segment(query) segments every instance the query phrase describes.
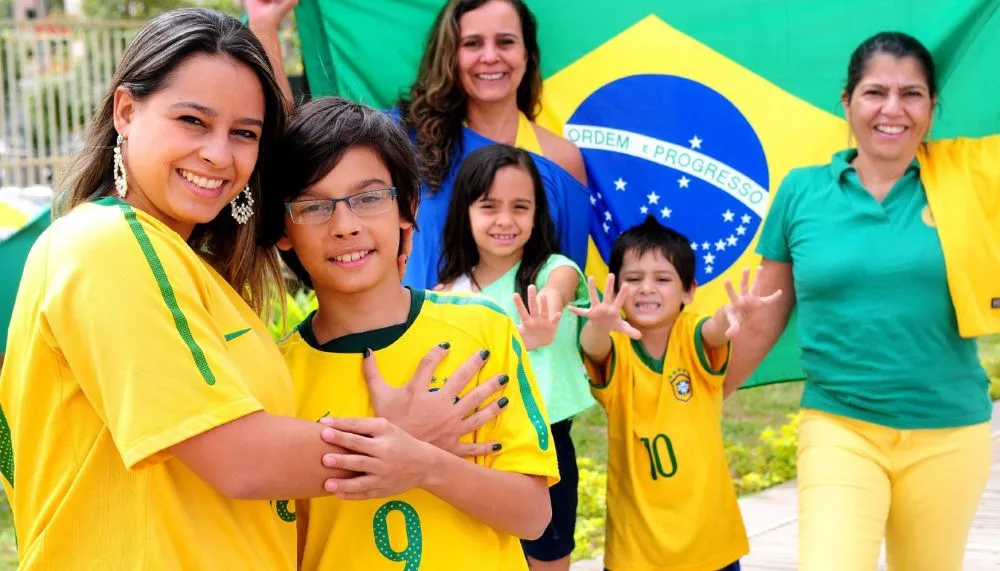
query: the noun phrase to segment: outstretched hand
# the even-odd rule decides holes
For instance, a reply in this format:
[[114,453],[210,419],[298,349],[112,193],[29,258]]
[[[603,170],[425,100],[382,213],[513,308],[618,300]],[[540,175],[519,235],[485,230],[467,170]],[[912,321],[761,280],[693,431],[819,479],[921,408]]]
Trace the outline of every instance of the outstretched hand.
[[551,312],[544,293],[538,294],[535,285],[529,285],[527,292],[527,306],[519,294],[513,294],[513,299],[520,319],[520,323],[517,328],[527,350],[531,351],[537,348],[551,344],[554,340],[561,317],[561,312]]
[[615,278],[614,274],[609,274],[606,281],[605,295],[602,301],[598,294],[593,276],[588,277],[588,286],[590,298],[590,308],[583,308],[568,306],[569,310],[577,315],[588,319],[595,327],[608,332],[618,331],[633,339],[641,339],[641,333],[621,316],[622,307],[627,299],[631,297],[632,287],[627,285],[622,287],[616,292],[614,288]]
[[[759,286],[759,280],[755,278],[752,288],[749,284],[750,278],[750,269],[746,268],[742,274],[739,295],[735,290],[729,278],[724,282],[730,301],[724,309],[728,324],[725,336],[730,339],[736,335],[755,319],[759,312],[779,299],[782,294],[780,289],[765,297],[760,297]],[[758,278],[761,267],[758,267]]]

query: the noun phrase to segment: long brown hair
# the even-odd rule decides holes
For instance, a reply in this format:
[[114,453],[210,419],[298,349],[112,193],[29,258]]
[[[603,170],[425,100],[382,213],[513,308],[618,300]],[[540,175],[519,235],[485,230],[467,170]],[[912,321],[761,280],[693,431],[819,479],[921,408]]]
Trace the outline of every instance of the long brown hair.
[[[408,96],[404,96],[398,103],[404,123],[415,131],[420,159],[420,172],[424,182],[432,192],[436,192],[451,170],[457,147],[461,142],[462,130],[467,111],[467,98],[457,74],[459,39],[459,19],[465,14],[493,0],[451,0],[440,11],[430,32],[417,77]],[[537,37],[537,26],[534,16],[522,0],[502,0],[512,5],[518,13],[527,57],[525,74],[517,90],[517,108],[532,121],[537,115],[542,86],[540,66],[540,53]]]
[[[284,129],[286,117],[283,97],[264,49],[252,32],[238,20],[215,11],[195,8],[171,11],[151,20],[140,29],[124,51],[111,84],[88,128],[85,147],[72,164],[53,206],[53,217],[59,217],[78,205],[105,196],[113,187],[112,161],[117,132],[113,123],[114,93],[120,85],[126,87],[135,99],[142,100],[157,92],[180,63],[193,54],[223,54],[248,66],[258,76],[266,103],[264,126],[260,138],[258,158],[266,156]],[[265,315],[275,297],[282,298],[284,289],[278,257],[273,248],[257,244],[261,228],[261,158],[249,180],[250,191],[254,198],[254,214],[248,224],[238,224],[225,210],[209,223],[196,225],[187,243],[212,265],[258,314]]]

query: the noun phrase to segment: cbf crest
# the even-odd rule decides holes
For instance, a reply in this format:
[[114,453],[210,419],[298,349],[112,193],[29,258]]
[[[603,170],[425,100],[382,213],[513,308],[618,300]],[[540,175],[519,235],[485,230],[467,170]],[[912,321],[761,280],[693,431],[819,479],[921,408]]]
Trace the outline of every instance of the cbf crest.
[[671,372],[670,377],[670,384],[674,397],[681,402],[685,402],[690,401],[693,395],[693,384],[689,372],[682,367]]
[[582,102],[564,126],[563,134],[580,148],[587,164],[593,211],[591,234],[603,258],[607,260],[613,241],[623,231],[642,222],[648,215],[687,236],[697,257],[696,280],[704,285],[731,267],[746,251],[760,224],[768,206],[768,165],[764,149],[751,125],[735,105],[713,89],[689,78],[660,74],[643,74],[623,77],[600,87]]

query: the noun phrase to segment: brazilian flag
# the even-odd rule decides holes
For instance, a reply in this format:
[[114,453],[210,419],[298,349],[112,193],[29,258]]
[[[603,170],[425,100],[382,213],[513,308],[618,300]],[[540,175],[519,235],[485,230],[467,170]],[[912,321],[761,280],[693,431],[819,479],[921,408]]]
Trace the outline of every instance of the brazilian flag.
[[[678,0],[528,0],[539,24],[544,82],[540,124],[576,143],[584,154],[589,180],[590,245],[586,271],[602,280],[612,241],[622,231],[651,215],[689,236],[698,258],[696,309],[710,312],[726,301],[724,279],[738,283],[742,268],[757,267],[756,238],[779,183],[791,168],[827,162],[834,152],[850,145],[840,102],[849,55],[860,42],[879,31],[902,31],[917,37],[933,52],[938,69],[940,101],[931,136],[937,138],[986,135],[1000,131],[1000,76],[994,69],[1000,58],[1000,0],[926,0],[915,3],[886,0],[846,0],[818,3],[789,0],[719,0],[711,2],[682,2]],[[442,6],[442,0],[301,0],[296,11],[307,78],[313,95],[341,95],[378,107],[390,107],[413,81],[432,21]],[[800,379],[794,317],[787,330],[749,385]]]

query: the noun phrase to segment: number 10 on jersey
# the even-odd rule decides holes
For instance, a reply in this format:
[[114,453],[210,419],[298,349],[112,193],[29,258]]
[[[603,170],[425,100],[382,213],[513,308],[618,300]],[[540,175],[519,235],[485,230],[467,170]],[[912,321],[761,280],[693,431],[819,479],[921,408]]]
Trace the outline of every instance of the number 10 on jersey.
[[[677,471],[677,462],[672,443],[669,437],[664,434],[658,434],[652,438],[641,437],[640,439],[644,446],[649,458],[651,478],[657,481],[658,477],[669,478],[675,475]],[[664,465],[664,459],[669,460],[669,471],[665,470]]]

